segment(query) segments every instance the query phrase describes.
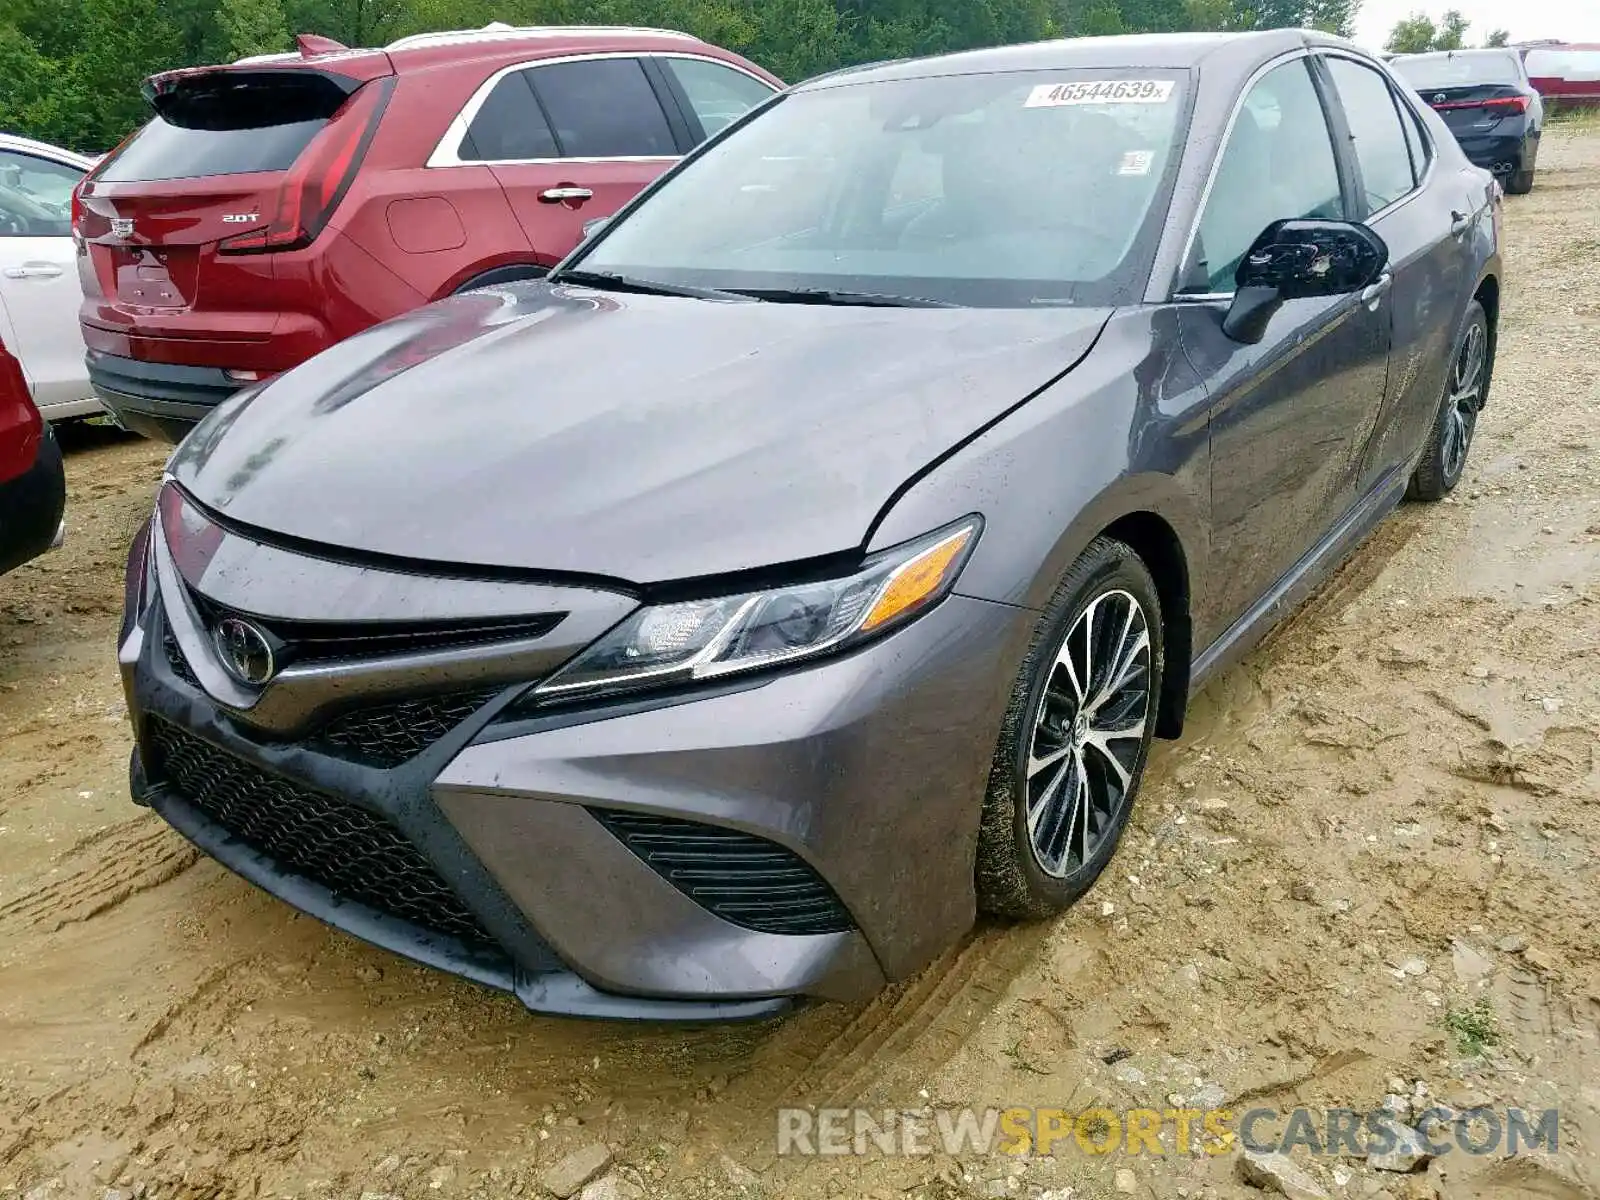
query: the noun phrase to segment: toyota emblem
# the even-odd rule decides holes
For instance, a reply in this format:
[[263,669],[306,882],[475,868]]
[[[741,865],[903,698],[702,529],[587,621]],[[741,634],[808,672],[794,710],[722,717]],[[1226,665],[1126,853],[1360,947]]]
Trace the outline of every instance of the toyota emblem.
[[223,666],[238,681],[251,686],[260,686],[270,681],[277,669],[272,647],[266,636],[259,628],[247,621],[234,617],[228,617],[219,622],[213,633],[213,643]]
[[115,217],[110,219],[110,229],[113,236],[123,239],[128,239],[132,237],[134,232],[134,218]]

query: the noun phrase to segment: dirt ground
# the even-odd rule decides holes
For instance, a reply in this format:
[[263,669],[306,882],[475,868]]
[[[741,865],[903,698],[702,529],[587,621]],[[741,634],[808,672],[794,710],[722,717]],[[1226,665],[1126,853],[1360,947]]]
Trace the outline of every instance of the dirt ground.
[[68,547],[0,581],[0,1197],[543,1197],[545,1172],[571,1152],[602,1143],[612,1161],[592,1197],[1257,1197],[1226,1154],[779,1158],[774,1117],[779,1105],[1150,1107],[1374,1108],[1395,1088],[1457,1104],[1560,1108],[1559,1152],[1525,1157],[1447,1155],[1410,1176],[1375,1171],[1360,1157],[1296,1157],[1328,1196],[1501,1200],[1600,1196],[1600,347],[1600,131],[1547,134],[1536,192],[1508,202],[1508,284],[1494,388],[1462,487],[1442,506],[1403,506],[1308,607],[1199,699],[1182,742],[1158,745],[1132,829],[1104,879],[1069,915],[1043,927],[984,927],[916,979],[859,1008],[821,1004],[767,1025],[692,1030],[594,1024],[529,1016],[513,1000],[414,966],[328,929],[231,876],[126,798],[129,740],[112,652],[125,545],[148,509],[164,451],[101,429],[70,431]]

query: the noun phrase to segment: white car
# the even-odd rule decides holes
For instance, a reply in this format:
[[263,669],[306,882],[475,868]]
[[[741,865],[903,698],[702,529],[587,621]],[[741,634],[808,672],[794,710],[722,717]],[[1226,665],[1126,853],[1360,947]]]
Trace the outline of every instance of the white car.
[[0,339],[21,362],[34,402],[48,421],[91,415],[103,411],[88,382],[78,315],[82,297],[71,230],[71,194],[81,178],[94,165],[95,159],[22,137],[0,134]]

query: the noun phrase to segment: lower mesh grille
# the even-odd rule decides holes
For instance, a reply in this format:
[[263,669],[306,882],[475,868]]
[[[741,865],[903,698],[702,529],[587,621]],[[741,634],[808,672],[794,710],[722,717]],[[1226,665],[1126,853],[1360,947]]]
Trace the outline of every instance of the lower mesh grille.
[[334,756],[380,768],[392,768],[418,755],[480,708],[502,689],[498,687],[403,700],[366,706],[333,719],[313,739]]
[[186,802],[251,848],[272,858],[280,868],[324,886],[338,895],[419,926],[477,945],[492,945],[493,939],[416,848],[385,819],[349,803],[270,774],[172,724],[155,717],[150,730],[155,751],[152,778],[173,788]]
[[594,809],[591,814],[657,873],[715,915],[734,924],[760,932],[789,935],[834,934],[854,927],[839,897],[809,864],[783,847],[741,831],[648,814]]

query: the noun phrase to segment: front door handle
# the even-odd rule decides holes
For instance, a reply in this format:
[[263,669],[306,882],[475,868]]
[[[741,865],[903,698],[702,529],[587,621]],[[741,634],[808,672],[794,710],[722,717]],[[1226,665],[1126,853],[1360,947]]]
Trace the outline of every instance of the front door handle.
[[56,278],[63,274],[62,268],[51,264],[27,264],[20,266],[5,268],[3,273],[6,278],[17,279],[40,278]]
[[539,194],[539,200],[544,203],[552,204],[561,203],[579,205],[593,197],[592,189],[568,185],[548,188]]
[[1450,229],[1453,237],[1460,238],[1466,233],[1472,223],[1469,215],[1459,211],[1453,210],[1451,214],[1452,220]]
[[1391,289],[1393,285],[1393,277],[1391,271],[1385,270],[1376,281],[1363,290],[1360,297],[1370,310],[1376,310],[1382,299]]

